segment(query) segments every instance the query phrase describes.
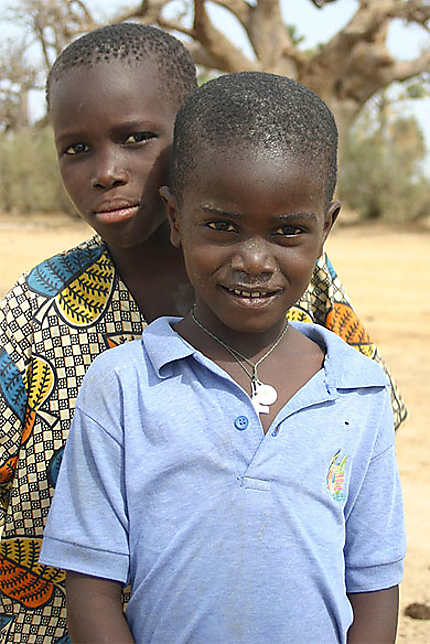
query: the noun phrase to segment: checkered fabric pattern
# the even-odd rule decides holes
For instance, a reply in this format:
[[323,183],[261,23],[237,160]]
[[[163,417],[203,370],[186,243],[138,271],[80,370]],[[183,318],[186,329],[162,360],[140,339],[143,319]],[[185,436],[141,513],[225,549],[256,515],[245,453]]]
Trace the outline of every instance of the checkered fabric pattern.
[[[0,308],[0,531],[3,530],[0,555],[0,643],[65,644],[70,641],[66,631],[64,572],[38,564],[43,528],[46,520],[79,387],[90,363],[102,351],[140,336],[145,325],[145,320],[124,283],[120,279],[103,242],[97,237],[43,262],[21,278],[3,301]],[[323,256],[316,266],[311,285],[301,300],[288,314],[291,319],[314,321],[330,328],[359,350],[380,362],[378,353],[354,312],[339,280],[327,257]],[[397,426],[406,417],[406,408],[393,385],[393,407]]]

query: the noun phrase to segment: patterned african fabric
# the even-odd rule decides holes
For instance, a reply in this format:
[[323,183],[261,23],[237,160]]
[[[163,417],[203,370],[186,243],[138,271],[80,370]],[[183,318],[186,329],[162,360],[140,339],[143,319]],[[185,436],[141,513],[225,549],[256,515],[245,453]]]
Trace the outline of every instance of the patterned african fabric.
[[[19,279],[0,305],[0,532],[3,531],[0,552],[0,643],[67,644],[70,640],[66,630],[64,572],[38,564],[43,531],[57,477],[65,442],[72,418],[78,390],[87,368],[96,356],[107,349],[140,336],[146,323],[131,294],[121,279],[102,240],[96,236],[76,247],[44,261]],[[328,258],[325,254],[317,263],[311,285],[297,305],[289,313],[290,319],[320,323],[334,331],[361,352],[382,363],[377,350],[356,315]],[[392,397],[396,426],[406,417],[406,409],[394,385]]]

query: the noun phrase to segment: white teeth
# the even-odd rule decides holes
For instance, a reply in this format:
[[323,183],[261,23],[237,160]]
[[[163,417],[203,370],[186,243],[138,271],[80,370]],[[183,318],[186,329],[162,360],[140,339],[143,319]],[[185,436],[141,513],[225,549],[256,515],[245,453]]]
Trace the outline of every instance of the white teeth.
[[237,296],[249,298],[259,298],[265,295],[261,292],[259,291],[251,292],[246,290],[234,289],[231,291]]

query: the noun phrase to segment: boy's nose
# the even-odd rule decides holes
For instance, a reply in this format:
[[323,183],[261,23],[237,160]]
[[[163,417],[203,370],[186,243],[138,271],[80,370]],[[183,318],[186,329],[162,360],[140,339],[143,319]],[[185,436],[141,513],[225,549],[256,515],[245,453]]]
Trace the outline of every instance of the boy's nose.
[[237,250],[232,260],[232,266],[233,270],[240,271],[252,276],[267,277],[273,274],[276,269],[276,261],[265,240],[252,238],[243,242]]
[[113,158],[107,158],[107,159],[96,161],[96,165],[91,182],[93,187],[101,189],[109,189],[113,187],[126,184],[128,181],[128,172]]

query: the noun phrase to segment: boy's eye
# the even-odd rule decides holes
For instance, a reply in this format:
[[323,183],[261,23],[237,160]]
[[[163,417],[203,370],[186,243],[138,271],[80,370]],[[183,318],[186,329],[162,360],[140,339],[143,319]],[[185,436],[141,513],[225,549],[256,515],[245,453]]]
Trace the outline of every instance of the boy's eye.
[[149,140],[153,138],[155,138],[155,134],[151,132],[147,132],[143,131],[145,132],[139,132],[131,134],[124,139],[124,144],[134,144],[144,142]]
[[64,154],[69,155],[76,155],[88,152],[89,148],[88,144],[82,143],[78,143],[69,146],[64,150]]
[[285,225],[277,228],[274,232],[275,235],[290,236],[294,236],[299,235],[303,233],[303,229],[301,227],[293,225]]
[[222,232],[235,232],[236,230],[235,226],[229,222],[221,221],[214,221],[206,223],[208,224],[206,225],[213,230],[219,231]]

